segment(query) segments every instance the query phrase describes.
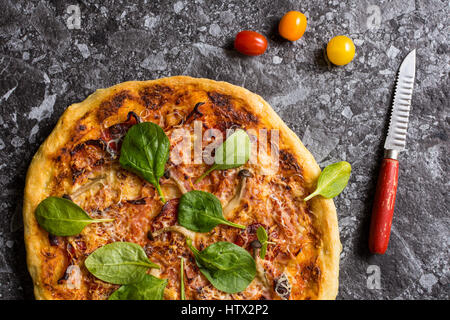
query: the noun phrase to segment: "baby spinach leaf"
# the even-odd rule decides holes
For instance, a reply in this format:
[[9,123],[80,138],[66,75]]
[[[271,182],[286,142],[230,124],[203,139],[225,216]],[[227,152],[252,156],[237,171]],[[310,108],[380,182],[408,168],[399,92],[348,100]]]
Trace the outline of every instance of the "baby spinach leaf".
[[269,242],[268,239],[268,235],[264,227],[263,226],[259,226],[257,230],[257,238],[261,245],[260,254],[260,258],[263,259],[264,259],[267,251],[268,244],[277,244],[274,242]]
[[243,165],[249,160],[251,148],[250,139],[247,133],[241,129],[237,129],[233,134],[229,136],[221,146],[216,150],[215,155],[215,163],[203,174],[199,177],[195,183],[199,182],[211,172],[214,170],[224,170],[239,167]]
[[181,300],[186,300],[185,296],[184,279],[184,259],[182,256],[180,264],[180,294]]
[[256,276],[256,263],[250,254],[244,249],[230,242],[217,242],[212,244],[202,251],[198,251],[192,244],[191,239],[186,240],[188,246],[191,250],[195,258],[196,262],[202,273],[211,283],[216,289],[229,293],[236,293],[246,289]]
[[266,231],[264,227],[260,226],[257,230],[257,237],[262,246],[260,250],[260,255],[261,259],[264,259],[266,254],[267,248],[268,243],[267,245],[268,236]]
[[57,236],[72,236],[81,233],[84,227],[92,223],[105,222],[113,221],[115,219],[92,219],[83,209],[73,202],[67,199],[55,197],[48,197],[39,203],[36,209],[35,214],[37,221],[41,227],[51,234]]
[[233,223],[227,220],[223,217],[222,208],[220,201],[217,197],[210,193],[197,190],[193,190],[182,195],[178,209],[178,223],[182,226],[190,230],[197,232],[208,232],[210,231],[219,224],[223,224],[238,228],[245,229],[245,226]]
[[133,172],[154,185],[158,192],[162,201],[165,202],[159,182],[159,178],[163,176],[166,163],[169,157],[170,142],[167,136],[161,127],[151,122],[145,122],[134,125],[130,128],[125,137],[122,144],[119,162],[122,167]]
[[111,294],[108,300],[163,300],[164,294],[164,290],[168,282],[168,279],[160,279],[151,275],[145,275],[141,281],[136,283],[127,284],[122,286],[117,290]]
[[346,186],[349,180],[351,172],[351,166],[347,161],[342,161],[327,166],[322,172],[319,177],[317,184],[316,190],[304,199],[306,202],[315,196],[320,195],[326,198],[332,198],[336,196],[341,193]]
[[263,226],[259,226],[257,230],[257,236],[258,240],[262,243],[267,242],[268,238],[267,232]]
[[99,248],[89,255],[85,262],[86,268],[96,277],[103,281],[115,284],[126,284],[141,282],[145,276],[146,272],[149,268],[159,268],[159,266],[150,261],[142,247],[137,244],[129,242],[114,242]]

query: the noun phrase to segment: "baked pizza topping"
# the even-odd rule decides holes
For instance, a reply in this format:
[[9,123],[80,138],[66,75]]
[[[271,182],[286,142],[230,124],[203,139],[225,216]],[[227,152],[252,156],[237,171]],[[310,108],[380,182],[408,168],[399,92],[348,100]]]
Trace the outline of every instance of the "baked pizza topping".
[[[45,246],[37,254],[42,265],[39,277],[41,286],[55,299],[106,299],[134,289],[117,286],[116,281],[105,281],[95,272],[89,272],[86,262],[99,250],[115,243],[131,243],[137,245],[148,260],[157,265],[160,269],[145,269],[143,273],[168,281],[163,291],[165,299],[179,299],[184,291],[186,299],[305,299],[319,297],[322,273],[321,254],[322,229],[318,228],[317,217],[308,204],[303,201],[309,190],[304,179],[302,165],[286,142],[283,130],[279,136],[279,149],[256,153],[254,161],[251,156],[231,167],[218,167],[216,157],[227,155],[227,142],[223,143],[228,130],[243,131],[252,146],[265,139],[270,147],[276,136],[264,133],[274,128],[273,124],[244,99],[220,91],[208,90],[194,84],[174,84],[167,85],[150,84],[111,90],[67,128],[69,139],[49,156],[53,165],[51,177],[44,187],[47,196],[60,197],[66,195],[92,219],[106,222],[87,224],[79,234],[61,237],[50,235],[39,229],[45,236]],[[186,224],[179,221],[183,198],[188,198],[191,192],[211,193],[219,211],[212,214],[214,225],[210,223],[211,217],[200,219],[202,224],[211,224],[207,229],[192,230],[199,222]],[[152,162],[145,153],[136,156],[137,152],[148,149],[148,143],[136,143],[142,136],[135,136],[127,142],[130,131],[143,125],[152,127],[157,135],[167,137],[167,148],[161,148],[164,139],[157,139],[155,148],[151,149]],[[209,154],[214,163],[196,163],[195,144],[201,142],[200,155]],[[238,266],[245,269],[238,281],[222,270],[233,270]],[[176,130],[187,132],[187,149],[176,147],[183,139]],[[258,239],[257,231],[260,226],[267,232],[267,240]],[[80,281],[68,281],[74,284],[68,289],[67,280],[73,274],[78,274]],[[227,281],[241,284],[233,288],[217,285]],[[188,161],[177,163],[172,155],[176,152]],[[190,214],[209,212],[206,208],[195,207]],[[278,165],[275,156],[279,155],[279,165],[276,171],[267,170],[273,165]],[[183,262],[184,288],[181,287],[181,260]],[[266,252],[263,256],[257,242],[261,247],[266,246]],[[155,134],[151,134],[146,139],[150,144]],[[201,129],[200,139],[196,134],[196,127]],[[129,161],[127,165],[121,159],[126,156]],[[207,172],[202,181],[194,182]],[[216,152],[221,145],[224,153]],[[193,242],[186,246],[186,238]]]
[[126,134],[131,126],[135,124],[142,122],[140,118],[135,112],[131,111],[130,110],[125,121],[126,122],[115,124],[102,131],[102,135],[101,140],[105,142],[107,147],[106,149],[112,158],[116,158],[121,146],[123,138]]
[[281,276],[274,280],[274,283],[275,291],[283,300],[287,300],[289,299],[292,287],[286,274],[282,272]]

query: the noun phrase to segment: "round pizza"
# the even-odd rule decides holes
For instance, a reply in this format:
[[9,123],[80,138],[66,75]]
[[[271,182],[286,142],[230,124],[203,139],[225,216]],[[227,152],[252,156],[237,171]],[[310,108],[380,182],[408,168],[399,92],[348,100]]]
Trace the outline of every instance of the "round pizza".
[[339,256],[341,249],[335,208],[332,200],[317,196],[305,202],[306,197],[315,189],[321,171],[310,152],[261,97],[243,88],[224,82],[178,76],[149,81],[133,81],[98,90],[84,101],[68,107],[49,136],[36,153],[28,170],[24,199],[24,221],[28,268],[34,283],[36,299],[259,299],[335,299],[338,288]]

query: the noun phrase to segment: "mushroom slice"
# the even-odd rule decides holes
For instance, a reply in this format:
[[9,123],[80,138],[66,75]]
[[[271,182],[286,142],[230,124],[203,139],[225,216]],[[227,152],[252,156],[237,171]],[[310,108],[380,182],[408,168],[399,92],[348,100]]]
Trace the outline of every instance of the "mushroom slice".
[[188,192],[185,186],[184,185],[183,181],[182,181],[174,174],[169,171],[168,171],[170,179],[172,179],[175,183],[179,189],[182,194],[184,194]]
[[101,175],[93,178],[89,178],[90,181],[87,183],[81,186],[72,193],[68,196],[73,199],[78,197],[82,194],[96,186],[96,185],[103,184],[103,180],[107,177],[105,175]]
[[238,208],[241,202],[241,200],[245,192],[247,181],[248,178],[253,177],[253,175],[250,171],[246,169],[243,169],[239,171],[238,175],[239,179],[240,179],[234,196],[228,203],[223,210],[224,217],[228,219],[230,214],[237,208]]
[[176,232],[186,237],[187,238],[194,239],[196,235],[195,236],[195,232],[193,232],[183,227],[178,225],[173,225],[175,226],[171,226],[165,227],[156,231],[152,233],[149,231],[148,235],[149,239],[153,239],[153,238],[158,236],[165,232]]
[[292,287],[286,274],[282,273],[280,277],[276,278],[274,281],[274,291],[284,300],[288,300],[290,296],[291,290]]
[[268,292],[269,291],[271,290],[269,282],[266,277],[265,272],[265,270],[262,264],[262,259],[260,259],[260,253],[259,255],[262,246],[259,240],[255,240],[251,242],[251,245],[253,249],[253,257],[256,263],[256,275],[259,279]]

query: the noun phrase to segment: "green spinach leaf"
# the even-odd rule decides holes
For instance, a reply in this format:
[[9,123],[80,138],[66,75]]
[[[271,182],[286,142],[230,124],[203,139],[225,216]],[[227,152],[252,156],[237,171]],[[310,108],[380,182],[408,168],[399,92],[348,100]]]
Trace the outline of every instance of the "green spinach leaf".
[[202,251],[198,251],[192,244],[191,239],[186,240],[188,246],[191,250],[195,258],[196,262],[202,273],[211,283],[216,289],[229,293],[236,293],[246,289],[256,276],[256,265],[255,261],[249,253],[244,249],[230,242],[217,242],[212,244]]
[[159,268],[159,266],[149,260],[143,248],[137,244],[129,242],[114,242],[99,248],[89,255],[85,262],[86,268],[96,277],[106,282],[116,284],[127,284],[140,282],[145,277],[146,271],[150,268]]
[[245,229],[245,226],[233,223],[225,219],[222,212],[222,207],[219,199],[211,193],[197,190],[193,190],[182,195],[178,209],[178,223],[182,226],[190,230],[197,232],[208,232],[210,231],[219,224],[223,224],[243,229]]
[[121,286],[121,287],[110,295],[109,300],[163,300],[164,294],[164,290],[168,282],[168,279],[160,279],[151,275],[145,275],[141,281],[137,283],[133,283]]
[[184,279],[184,259],[185,258],[181,257],[180,268],[180,294],[181,300],[186,300],[185,296]]
[[320,195],[326,198],[332,198],[336,196],[341,193],[348,183],[350,177],[351,171],[351,166],[347,161],[342,161],[327,166],[322,172],[319,177],[317,184],[316,190],[304,199],[306,202],[315,196]]
[[277,244],[274,242],[269,242],[268,239],[268,235],[264,227],[263,226],[259,226],[257,230],[257,237],[259,242],[261,243],[260,256],[261,259],[264,259],[267,251],[268,244]]
[[167,136],[161,127],[151,122],[144,122],[132,126],[127,133],[122,144],[119,162],[122,167],[133,172],[154,185],[158,192],[162,202],[165,202],[164,196],[160,187],[159,178],[163,176],[166,163],[169,157],[170,142]]
[[83,209],[73,202],[67,199],[55,197],[48,197],[39,204],[36,209],[35,214],[37,221],[41,227],[51,234],[57,236],[72,236],[81,233],[84,227],[92,223],[107,222],[113,221],[115,219],[92,219]]
[[250,139],[247,133],[243,129],[238,129],[231,135],[226,139],[224,143],[216,150],[215,155],[215,163],[203,174],[199,177],[195,183],[199,182],[211,172],[214,170],[224,170],[239,167],[243,165],[249,160],[251,148],[251,144]]

